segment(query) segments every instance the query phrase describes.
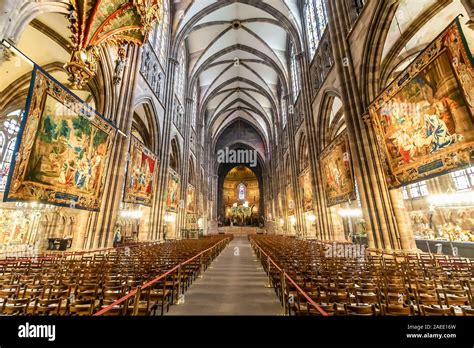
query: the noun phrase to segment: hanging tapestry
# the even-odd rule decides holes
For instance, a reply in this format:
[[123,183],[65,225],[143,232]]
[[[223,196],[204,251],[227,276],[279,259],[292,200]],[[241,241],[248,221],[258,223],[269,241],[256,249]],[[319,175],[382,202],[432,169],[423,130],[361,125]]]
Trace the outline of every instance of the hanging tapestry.
[[355,187],[353,178],[352,167],[348,143],[348,137],[346,132],[344,131],[323,151],[320,158],[320,162],[322,170],[327,203],[328,206],[336,205],[345,202],[356,199]]
[[148,206],[152,206],[156,163],[157,163],[157,157],[140,142],[137,138],[132,135],[130,141],[129,160],[127,166],[127,173],[124,194],[124,203],[134,203]]
[[458,18],[414,60],[405,70],[376,100],[369,108],[390,189],[395,188],[459,169],[470,164],[470,158],[474,148],[474,130],[473,125],[474,103],[474,79],[473,58],[467,45]]
[[11,165],[4,201],[35,201],[73,208],[91,210],[99,210],[111,146],[116,129],[88,105],[39,68],[34,67],[28,99],[15,150],[16,157]]
[[299,179],[300,187],[302,191],[303,204],[303,208],[305,212],[313,210],[313,197],[311,179],[311,172],[309,168],[308,168],[300,175]]
[[177,212],[179,207],[180,199],[180,177],[174,170],[170,169],[169,170],[168,188],[167,193],[167,205],[168,211]]
[[194,186],[190,185],[188,185],[187,190],[187,197],[186,204],[187,204],[186,208],[187,212],[195,212],[195,190]]

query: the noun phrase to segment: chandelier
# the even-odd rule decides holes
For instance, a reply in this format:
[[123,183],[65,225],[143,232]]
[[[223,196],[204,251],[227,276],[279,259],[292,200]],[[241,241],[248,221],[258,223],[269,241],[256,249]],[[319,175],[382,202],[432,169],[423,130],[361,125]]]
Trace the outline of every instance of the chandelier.
[[[65,65],[73,89],[81,89],[97,72],[99,58],[99,46],[111,43],[122,45],[126,43],[140,45],[145,43],[153,27],[154,23],[160,19],[162,0],[71,0],[72,8],[68,17],[70,23],[69,28],[72,32],[73,51],[70,62]],[[124,59],[120,55],[119,49],[119,59]]]

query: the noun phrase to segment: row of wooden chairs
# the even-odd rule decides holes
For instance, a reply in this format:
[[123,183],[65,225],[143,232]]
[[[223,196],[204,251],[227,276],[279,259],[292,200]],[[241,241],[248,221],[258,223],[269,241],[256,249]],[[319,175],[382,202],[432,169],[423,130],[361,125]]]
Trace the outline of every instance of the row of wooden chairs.
[[[328,254],[328,248],[337,249],[338,244],[301,240],[280,236],[258,236],[251,236],[251,242],[269,277],[269,282],[274,288],[282,303],[287,304],[288,314],[314,314],[319,312],[314,310],[301,295],[298,289],[288,282],[283,283],[282,272],[270,262],[270,258],[293,279],[313,301],[326,308],[331,313],[345,313],[344,306],[350,309],[360,308],[361,313],[372,313],[372,307],[377,315],[390,315],[395,312],[407,315],[445,315],[449,314],[470,315],[474,304],[473,292],[474,288],[474,264],[469,259],[451,258],[419,254],[373,255],[368,253],[336,254]],[[356,249],[361,247],[345,243],[340,248]]]
[[156,278],[213,246],[216,246],[199,257],[179,267],[179,271],[173,272],[144,290],[139,290],[139,294],[110,309],[103,315],[153,315],[159,313],[163,315],[179,298],[225,246],[223,242],[229,236],[216,236],[193,240],[170,241],[165,243],[138,245],[129,249],[119,249],[106,255],[82,256],[78,257],[35,260],[16,259],[0,260],[0,314],[11,315],[91,315],[111,305],[134,289]]

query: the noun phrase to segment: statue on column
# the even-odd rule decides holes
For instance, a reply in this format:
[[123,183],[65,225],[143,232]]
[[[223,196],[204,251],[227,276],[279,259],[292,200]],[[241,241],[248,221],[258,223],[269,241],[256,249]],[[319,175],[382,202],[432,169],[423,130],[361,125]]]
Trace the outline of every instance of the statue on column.
[[150,83],[152,90],[155,90],[157,81],[157,67],[156,62],[153,66],[153,68],[151,74],[151,79]]
[[161,99],[161,92],[162,76],[161,72],[158,72],[157,79],[157,83],[156,85],[155,92],[159,99]]

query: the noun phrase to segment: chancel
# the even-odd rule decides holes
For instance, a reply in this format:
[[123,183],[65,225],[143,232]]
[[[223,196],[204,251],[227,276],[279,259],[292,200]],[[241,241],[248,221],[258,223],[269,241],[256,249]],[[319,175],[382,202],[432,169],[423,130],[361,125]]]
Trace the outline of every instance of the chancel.
[[[474,316],[474,34],[472,1],[456,0],[144,0],[56,0],[52,1],[0,0],[0,209],[0,315],[117,316],[263,315],[268,316]],[[26,323],[19,335],[38,338],[41,332],[54,340],[55,330]]]

